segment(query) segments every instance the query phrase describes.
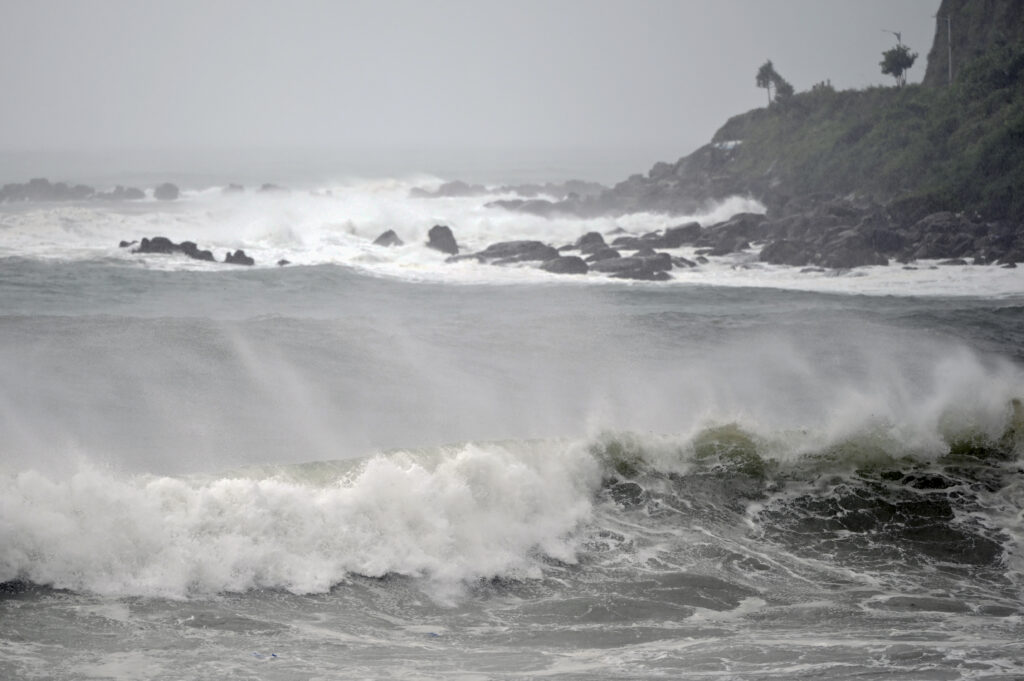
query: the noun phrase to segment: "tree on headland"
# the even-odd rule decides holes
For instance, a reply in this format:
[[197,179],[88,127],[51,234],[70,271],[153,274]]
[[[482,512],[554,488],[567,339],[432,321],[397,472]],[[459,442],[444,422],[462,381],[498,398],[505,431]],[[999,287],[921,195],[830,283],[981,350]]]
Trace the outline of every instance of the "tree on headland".
[[767,60],[759,69],[756,78],[757,87],[766,88],[769,106],[773,102],[772,94],[773,87],[775,91],[774,101],[779,102],[791,97],[794,93],[794,87],[787,81],[775,70],[771,60]]
[[766,88],[769,106],[772,100],[771,94],[771,90],[774,80],[775,72],[771,60],[767,60],[759,69],[756,78],[756,84],[758,88]]
[[880,63],[882,73],[886,75],[892,75],[896,80],[898,88],[906,85],[906,73],[913,65],[918,55],[917,53],[912,53],[906,45],[899,44],[888,51],[883,52],[883,59]]
[[774,82],[776,93],[775,98],[776,102],[782,102],[794,95],[794,89],[792,85],[778,74],[776,73],[776,78]]

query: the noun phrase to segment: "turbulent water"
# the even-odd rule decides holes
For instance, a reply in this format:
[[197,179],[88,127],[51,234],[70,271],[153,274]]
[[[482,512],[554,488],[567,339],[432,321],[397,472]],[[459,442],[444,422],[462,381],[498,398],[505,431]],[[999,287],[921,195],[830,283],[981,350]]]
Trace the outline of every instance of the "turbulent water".
[[[716,678],[728,679],[1024,679],[1024,408],[1024,269],[882,266],[835,274],[759,265],[755,250],[720,258],[656,284],[548,274],[533,267],[453,263],[422,245],[431,224],[448,224],[467,252],[511,238],[568,244],[587,231],[645,233],[687,220],[647,214],[590,220],[532,217],[483,206],[493,198],[409,199],[409,187],[436,180],[346,182],[273,196],[190,189],[177,202],[0,205],[0,677],[14,679]],[[158,235],[194,241],[218,255],[240,247],[258,260],[251,268],[132,253],[117,242]],[[759,205],[739,197],[692,217],[707,225]],[[393,228],[407,245],[385,249],[370,242]]]

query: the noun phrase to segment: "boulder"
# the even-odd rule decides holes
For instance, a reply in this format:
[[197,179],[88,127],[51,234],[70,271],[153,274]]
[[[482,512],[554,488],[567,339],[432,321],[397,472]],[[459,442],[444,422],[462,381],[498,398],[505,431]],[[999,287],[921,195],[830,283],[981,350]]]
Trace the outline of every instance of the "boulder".
[[222,193],[227,194],[241,193],[245,191],[245,187],[239,184],[232,183],[222,188]]
[[644,236],[643,241],[653,248],[678,248],[686,244],[695,242],[703,234],[703,229],[698,222],[691,222],[680,225],[667,228],[663,234],[653,234]]
[[591,264],[591,270],[608,273],[613,277],[646,280],[652,280],[665,279],[657,273],[665,273],[673,267],[671,256],[665,252],[648,256],[632,256],[598,261]]
[[585,260],[589,263],[597,262],[603,260],[622,257],[619,251],[613,248],[605,247],[605,248],[592,252]]
[[179,252],[180,248],[166,237],[158,236],[151,239],[147,238],[143,238],[138,247],[131,252],[135,253],[154,253],[169,254]]
[[129,247],[134,245],[139,242],[136,240],[129,241],[123,240],[119,242],[119,248],[124,248]]
[[378,236],[373,242],[374,245],[386,247],[405,245],[403,241],[393,230],[389,229]]
[[231,264],[251,266],[255,264],[254,259],[246,255],[244,251],[238,248],[234,253],[228,252],[225,256],[224,263]]
[[842,269],[876,265],[888,265],[888,258],[874,250],[868,240],[854,229],[842,231],[824,245],[822,254],[814,263],[829,268]]
[[517,241],[501,242],[490,245],[484,250],[474,254],[479,260],[498,260],[500,264],[530,261],[544,261],[560,257],[557,249],[538,241],[519,240]]
[[277,266],[281,267],[286,266],[291,264],[290,260],[285,259],[281,259],[276,262]]
[[[194,242],[187,241],[177,244],[165,237],[158,236],[151,238],[143,238],[133,253],[148,253],[167,254],[182,253],[193,259],[214,262],[215,258],[210,250],[200,250]],[[124,247],[130,246],[133,242],[122,241],[120,245]]]
[[602,235],[597,232],[588,232],[575,241],[574,247],[579,250],[584,254],[590,254],[608,247]]
[[184,254],[194,259],[214,262],[215,259],[211,251],[207,250],[200,250],[194,242],[188,241],[183,241],[178,247]]
[[452,255],[457,255],[459,252],[459,248],[449,227],[441,225],[435,225],[428,231],[428,241],[426,245],[430,248]]
[[562,256],[545,261],[539,267],[545,271],[558,274],[586,274],[589,268],[586,262],[581,258],[577,256]]
[[290,193],[290,190],[272,183],[264,183],[258,190],[259,193],[279,193],[283,194]]
[[786,239],[779,239],[766,245],[759,254],[759,261],[767,263],[802,267],[812,263],[814,254],[809,245],[803,242]]
[[154,192],[153,195],[155,199],[166,201],[176,200],[179,196],[180,192],[178,187],[171,183],[163,183],[154,188]]
[[132,187],[128,188],[118,185],[110,192],[96,193],[95,198],[103,200],[113,200],[117,201],[124,200],[139,200],[145,198],[145,193],[140,189]]

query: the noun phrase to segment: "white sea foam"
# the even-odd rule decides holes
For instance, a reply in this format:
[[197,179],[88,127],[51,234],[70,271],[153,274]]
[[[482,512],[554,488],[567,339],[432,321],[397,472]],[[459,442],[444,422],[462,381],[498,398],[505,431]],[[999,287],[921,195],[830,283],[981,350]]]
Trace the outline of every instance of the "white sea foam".
[[[561,246],[592,230],[607,234],[620,229],[637,235],[693,220],[709,226],[740,212],[759,212],[765,209],[755,201],[737,196],[691,216],[668,217],[650,213],[584,219],[570,216],[543,217],[484,206],[487,201],[501,197],[409,198],[413,186],[434,186],[437,178],[416,178],[409,180],[387,179],[341,183],[312,192],[223,194],[220,188],[186,192],[177,202],[144,201],[136,203],[21,206],[0,207],[0,255],[70,260],[111,257],[157,269],[216,270],[220,267],[181,256],[135,255],[116,246],[121,241],[161,235],[176,241],[190,240],[213,251],[219,261],[227,251],[242,248],[262,266],[273,267],[281,259],[296,265],[332,264],[353,267],[371,274],[405,279],[469,283],[522,283],[559,281],[576,284],[608,283],[604,274],[570,277],[547,274],[532,265],[497,267],[470,262],[447,264],[445,255],[425,247],[426,233],[433,224],[450,225],[464,252],[473,252],[499,240],[532,239]],[[756,249],[716,259],[695,269],[675,269],[673,286],[703,285],[776,288],[876,295],[1012,296],[1024,292],[1024,271],[987,267],[935,267],[935,263],[921,262],[913,271],[899,266],[859,268],[848,273],[802,272],[797,268],[759,264]],[[407,245],[390,248],[372,246],[372,240],[392,228]],[[683,248],[673,252],[693,259],[693,248]]]
[[180,597],[188,594],[270,587],[301,593],[324,592],[353,573],[377,577],[392,573],[425,577],[442,584],[485,576],[538,574],[538,555],[570,562],[576,557],[570,534],[588,516],[598,473],[595,462],[581,449],[466,445],[429,457],[398,454],[373,458],[348,477],[301,483],[276,477],[220,477],[202,480],[161,477],[125,477],[87,467],[66,479],[52,479],[35,471],[0,477],[0,581],[18,579],[96,593]]

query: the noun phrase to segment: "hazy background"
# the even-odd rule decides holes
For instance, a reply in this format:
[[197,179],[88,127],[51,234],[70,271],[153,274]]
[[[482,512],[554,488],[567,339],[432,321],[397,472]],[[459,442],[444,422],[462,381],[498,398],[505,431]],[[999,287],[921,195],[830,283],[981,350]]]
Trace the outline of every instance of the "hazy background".
[[227,163],[286,174],[289,169],[382,173],[406,171],[448,172],[456,156],[481,167],[494,158],[507,165],[545,163],[550,172],[572,172],[610,181],[689,152],[706,141],[729,116],[765,104],[765,93],[753,84],[757,69],[768,57],[799,92],[826,78],[841,89],[893,83],[879,72],[880,53],[894,44],[893,29],[921,55],[908,80],[920,81],[934,30],[937,0],[629,0],[485,2],[456,0],[367,2],[198,0],[94,1],[0,0],[0,181],[24,180],[29,173],[77,179],[107,171],[214,171]]

